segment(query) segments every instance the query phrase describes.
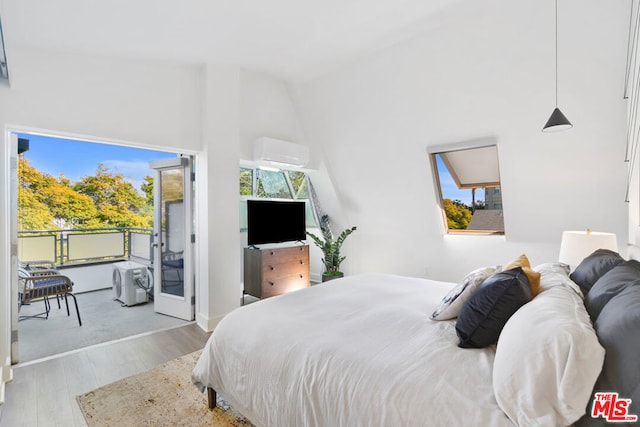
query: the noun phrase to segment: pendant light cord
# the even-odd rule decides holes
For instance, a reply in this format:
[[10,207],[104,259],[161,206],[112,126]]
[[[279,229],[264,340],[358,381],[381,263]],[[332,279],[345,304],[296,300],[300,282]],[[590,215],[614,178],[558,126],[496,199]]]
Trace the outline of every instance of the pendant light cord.
[[638,26],[638,19],[640,18],[640,14],[636,13],[636,20],[635,27],[633,26],[634,6],[634,0],[630,0],[629,27],[628,35],[627,52],[625,71],[624,92],[623,98],[628,100],[630,72],[631,65],[635,58],[636,52],[636,34]]
[[555,99],[556,109],[558,106],[558,0],[555,0],[555,93]]
[[572,124],[560,110],[558,105],[559,93],[559,88],[558,81],[559,83],[558,66],[559,51],[558,46],[559,46],[558,37],[558,0],[555,0],[554,4],[555,10],[555,33],[554,31],[555,39],[555,107],[551,115],[542,129],[543,132],[548,131],[556,131],[568,129],[572,127]]

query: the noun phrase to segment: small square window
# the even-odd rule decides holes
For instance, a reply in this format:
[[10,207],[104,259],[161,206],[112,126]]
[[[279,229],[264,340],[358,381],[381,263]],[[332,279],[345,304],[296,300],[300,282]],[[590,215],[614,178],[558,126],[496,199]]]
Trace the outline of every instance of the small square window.
[[247,168],[240,168],[240,196],[253,196],[253,182],[254,170]]
[[449,234],[504,234],[504,225],[501,188],[498,160],[497,144],[487,144],[483,139],[484,143],[474,141],[469,143],[435,147],[429,149],[431,162],[439,198],[439,204],[442,209],[445,228]]

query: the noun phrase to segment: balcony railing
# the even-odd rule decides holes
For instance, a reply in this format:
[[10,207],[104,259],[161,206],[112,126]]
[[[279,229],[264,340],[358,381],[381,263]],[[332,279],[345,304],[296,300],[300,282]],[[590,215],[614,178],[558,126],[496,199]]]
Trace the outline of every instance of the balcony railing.
[[152,229],[126,227],[128,228],[103,228],[60,230],[35,230],[18,232],[18,258],[23,262],[38,260],[52,260],[58,265],[71,265],[85,263],[92,263],[124,258],[133,258],[143,261],[151,261]]

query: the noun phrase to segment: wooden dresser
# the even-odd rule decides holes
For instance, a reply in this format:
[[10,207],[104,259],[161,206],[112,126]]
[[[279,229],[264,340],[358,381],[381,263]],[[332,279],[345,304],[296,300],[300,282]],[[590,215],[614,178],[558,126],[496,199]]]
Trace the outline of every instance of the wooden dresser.
[[309,273],[309,245],[301,245],[297,246],[265,249],[244,248],[244,294],[248,294],[258,298],[265,298],[310,286]]

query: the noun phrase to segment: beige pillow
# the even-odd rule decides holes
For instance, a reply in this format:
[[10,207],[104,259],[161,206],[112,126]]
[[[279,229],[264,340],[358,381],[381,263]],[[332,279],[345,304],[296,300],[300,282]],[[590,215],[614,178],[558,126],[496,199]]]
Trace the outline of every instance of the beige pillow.
[[527,257],[525,254],[519,255],[519,257],[512,261],[504,267],[504,271],[517,267],[521,267],[526,275],[529,281],[531,292],[531,298],[535,297],[539,291],[540,285],[540,280],[541,274],[533,270]]

